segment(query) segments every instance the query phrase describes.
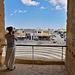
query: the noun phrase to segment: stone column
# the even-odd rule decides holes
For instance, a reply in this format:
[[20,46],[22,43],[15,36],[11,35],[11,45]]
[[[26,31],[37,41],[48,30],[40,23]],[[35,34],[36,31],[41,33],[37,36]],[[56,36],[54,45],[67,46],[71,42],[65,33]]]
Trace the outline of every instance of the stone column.
[[66,57],[66,66],[68,70],[70,75],[75,75],[75,0],[68,0],[68,6],[67,19],[67,44]]
[[5,25],[4,16],[5,18],[4,13],[4,5],[3,1],[5,0],[0,0],[0,66],[2,63],[2,53],[3,51],[1,45],[2,44],[6,41],[4,39],[5,29]]

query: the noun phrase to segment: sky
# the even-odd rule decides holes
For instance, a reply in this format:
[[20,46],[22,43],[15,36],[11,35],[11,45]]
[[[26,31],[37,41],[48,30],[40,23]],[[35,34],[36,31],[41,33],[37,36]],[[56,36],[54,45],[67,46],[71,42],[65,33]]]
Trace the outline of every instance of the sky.
[[16,28],[29,29],[45,28],[56,29],[62,28],[66,28],[67,12],[67,0],[6,0],[4,1],[5,7],[5,27],[12,26]]

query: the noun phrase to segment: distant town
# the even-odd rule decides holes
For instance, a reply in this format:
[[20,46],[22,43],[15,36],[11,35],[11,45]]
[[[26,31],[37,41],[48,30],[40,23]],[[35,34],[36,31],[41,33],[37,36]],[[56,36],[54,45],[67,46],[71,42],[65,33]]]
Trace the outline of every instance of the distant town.
[[[46,29],[16,29],[16,28],[14,28],[14,33],[15,35],[18,38],[18,40],[24,41],[24,40],[35,40],[35,41],[52,41],[53,43],[61,42],[62,43],[62,41],[64,42],[64,41],[66,41],[66,29],[61,28],[61,29],[54,30],[54,29],[49,29],[49,28],[46,28]],[[62,40],[63,39],[63,40]]]

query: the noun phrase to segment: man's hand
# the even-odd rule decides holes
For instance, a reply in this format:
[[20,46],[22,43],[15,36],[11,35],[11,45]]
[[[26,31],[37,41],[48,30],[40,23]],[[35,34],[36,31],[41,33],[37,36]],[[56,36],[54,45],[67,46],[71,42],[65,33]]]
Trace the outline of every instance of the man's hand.
[[17,38],[14,39],[17,41]]

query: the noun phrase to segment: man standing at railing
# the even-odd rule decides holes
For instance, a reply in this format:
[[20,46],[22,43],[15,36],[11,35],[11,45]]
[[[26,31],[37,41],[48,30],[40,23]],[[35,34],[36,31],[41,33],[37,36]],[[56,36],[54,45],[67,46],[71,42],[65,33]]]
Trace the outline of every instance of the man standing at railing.
[[17,37],[16,39],[13,33],[14,29],[13,31],[13,27],[7,27],[6,30],[8,30],[8,33],[5,34],[5,37],[7,41],[7,47],[6,51],[5,64],[8,70],[12,71],[17,67],[14,66],[15,58],[15,49],[16,51],[15,39],[17,42]]

